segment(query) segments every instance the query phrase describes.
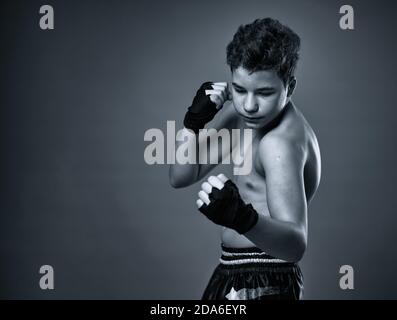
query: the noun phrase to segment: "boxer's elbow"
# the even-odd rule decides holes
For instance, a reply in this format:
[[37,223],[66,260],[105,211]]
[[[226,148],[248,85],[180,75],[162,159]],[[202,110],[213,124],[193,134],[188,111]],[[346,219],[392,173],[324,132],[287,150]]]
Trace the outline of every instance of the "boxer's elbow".
[[293,244],[291,247],[294,250],[291,250],[290,255],[291,255],[289,261],[294,262],[299,262],[303,257],[307,247],[307,238],[304,232],[297,232],[294,237]]
[[306,249],[306,245],[300,245],[298,246],[297,246],[295,251],[291,258],[291,262],[296,262],[296,263],[300,261],[303,257]]
[[171,186],[176,189],[182,188],[188,186],[185,184],[180,180],[179,180],[172,176],[170,176],[169,181]]
[[176,189],[181,188],[184,186],[179,179],[178,180],[176,176],[171,173],[171,169],[169,172],[169,182],[172,187]]
[[169,173],[169,182],[172,187],[176,189],[183,188],[188,186],[195,182],[193,182],[188,179],[184,176],[181,176],[177,174],[170,168]]

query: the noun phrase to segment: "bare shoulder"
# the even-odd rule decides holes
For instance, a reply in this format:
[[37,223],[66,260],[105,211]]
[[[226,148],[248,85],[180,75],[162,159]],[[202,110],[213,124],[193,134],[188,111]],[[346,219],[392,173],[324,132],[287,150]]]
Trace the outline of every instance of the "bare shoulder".
[[279,125],[261,138],[259,146],[259,154],[261,162],[263,166],[270,166],[279,164],[284,162],[289,165],[294,164],[298,166],[303,166],[308,152],[308,145],[312,135],[314,134],[306,120],[300,112],[295,107],[288,111]]
[[291,166],[303,167],[305,160],[306,156],[306,152],[305,145],[300,141],[296,139],[292,139],[291,136],[278,134],[271,134],[273,135],[268,135],[262,139],[259,145],[259,159],[264,169],[280,165]]
[[284,185],[288,190],[294,186],[298,189],[298,185],[304,185],[307,203],[309,203],[314,196],[319,185],[321,177],[321,158],[320,151],[316,136],[312,128],[300,112],[294,112],[282,122],[274,129],[260,139],[258,159],[268,183],[272,183],[277,186]]

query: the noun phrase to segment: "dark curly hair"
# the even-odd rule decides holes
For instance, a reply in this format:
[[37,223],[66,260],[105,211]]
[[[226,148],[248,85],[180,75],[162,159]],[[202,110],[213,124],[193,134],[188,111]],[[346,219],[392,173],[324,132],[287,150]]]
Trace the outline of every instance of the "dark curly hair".
[[286,85],[294,74],[299,56],[298,52],[300,48],[300,37],[288,27],[282,24],[277,20],[270,18],[257,19],[251,23],[239,27],[232,40],[227,46],[226,52],[227,54],[227,62],[232,72],[236,69],[241,66],[248,70],[251,74],[256,71],[274,69],[282,81]]

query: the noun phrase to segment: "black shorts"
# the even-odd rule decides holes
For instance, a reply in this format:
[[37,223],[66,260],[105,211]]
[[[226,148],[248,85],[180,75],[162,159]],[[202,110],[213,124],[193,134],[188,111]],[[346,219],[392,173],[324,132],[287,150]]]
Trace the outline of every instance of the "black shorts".
[[297,300],[301,299],[303,295],[303,276],[300,268],[298,264],[277,259],[266,254],[260,249],[256,247],[248,248],[233,248],[225,247],[222,243],[222,255],[220,259],[220,263],[216,268],[202,296],[202,300]]

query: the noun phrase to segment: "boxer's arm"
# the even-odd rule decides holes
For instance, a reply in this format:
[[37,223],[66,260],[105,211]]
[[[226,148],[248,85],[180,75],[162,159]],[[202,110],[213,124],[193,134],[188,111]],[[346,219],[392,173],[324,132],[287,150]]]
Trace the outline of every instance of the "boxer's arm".
[[[169,168],[169,180],[171,185],[175,188],[187,187],[202,179],[205,176],[222,161],[222,158],[226,156],[226,152],[230,154],[233,147],[231,139],[230,147],[222,153],[222,147],[220,142],[218,142],[218,146],[217,159],[216,163],[209,163],[210,155],[215,155],[214,150],[211,150],[211,146],[202,136],[200,140],[198,135],[185,128],[183,130],[190,135],[195,135],[195,139],[190,139],[190,142],[196,142],[194,146],[192,146],[196,151],[196,157],[195,164],[178,164],[180,163],[171,164]],[[217,131],[224,129],[228,130],[230,138],[231,138],[231,130],[234,128],[237,117],[233,106],[230,102],[226,102],[223,107],[212,121],[207,124],[207,129],[213,128]],[[199,149],[204,147],[207,151],[206,153],[208,156],[208,162],[200,164],[199,157]],[[176,151],[180,145],[187,142],[180,141],[176,141]],[[212,133],[207,136],[214,136],[215,133]]]
[[298,145],[280,138],[271,137],[261,142],[259,149],[259,155],[266,177],[266,186],[267,202],[270,214],[270,217],[259,215],[258,221],[255,226],[244,235],[256,245],[266,252],[271,255],[287,261],[299,261],[302,257],[306,248],[307,240],[307,205],[305,193],[303,173],[305,158],[305,151]]
[[[217,150],[211,150],[211,146],[209,142],[207,143],[203,137],[201,140],[200,145],[207,150],[208,159],[210,159],[210,155],[217,157],[215,165],[209,161],[201,161],[198,174],[196,181],[198,181],[205,177],[206,175],[225,159],[227,155],[231,156],[236,140],[232,138],[232,129],[236,129],[236,123],[238,119],[238,116],[236,112],[232,103],[226,102],[223,108],[220,112],[219,117],[215,118],[212,123],[209,123],[207,129],[214,129],[218,132],[223,129],[227,130],[229,138],[229,145],[222,146],[221,139],[218,139]],[[212,132],[209,136],[213,136],[217,134]]]

